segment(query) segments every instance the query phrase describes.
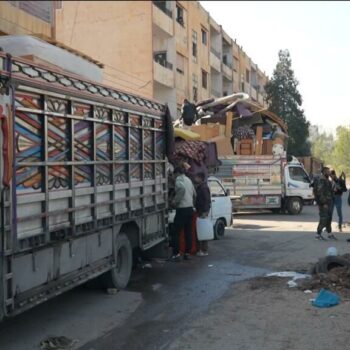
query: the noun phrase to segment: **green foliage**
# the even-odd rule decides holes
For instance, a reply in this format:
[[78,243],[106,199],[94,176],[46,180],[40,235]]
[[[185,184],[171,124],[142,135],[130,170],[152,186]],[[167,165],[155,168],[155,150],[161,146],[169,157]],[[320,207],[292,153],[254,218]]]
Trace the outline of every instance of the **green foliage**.
[[317,158],[321,159],[324,163],[333,167],[339,175],[343,170],[348,177],[350,176],[350,127],[346,126],[339,126],[336,131],[336,138],[334,138],[332,134],[328,134],[325,132],[319,133],[317,127],[314,132],[310,133],[311,151],[312,155]]
[[279,60],[274,71],[273,76],[265,87],[267,95],[267,100],[269,104],[269,109],[283,119],[287,123],[289,136],[288,143],[288,153],[298,156],[306,156],[310,155],[310,143],[308,142],[309,134],[309,122],[306,120],[303,109],[301,108],[302,102],[302,97],[298,90],[298,82],[295,77],[292,68],[292,64],[289,52],[288,50],[279,50]]
[[348,175],[350,175],[350,127],[341,126],[337,128],[337,135],[334,149],[332,153],[332,164],[336,170],[339,174],[343,171]]
[[311,154],[316,158],[322,160],[326,164],[332,164],[332,154],[334,149],[335,143],[334,136],[330,133],[329,135],[325,132],[320,133],[317,127],[314,127],[314,132],[310,132]]

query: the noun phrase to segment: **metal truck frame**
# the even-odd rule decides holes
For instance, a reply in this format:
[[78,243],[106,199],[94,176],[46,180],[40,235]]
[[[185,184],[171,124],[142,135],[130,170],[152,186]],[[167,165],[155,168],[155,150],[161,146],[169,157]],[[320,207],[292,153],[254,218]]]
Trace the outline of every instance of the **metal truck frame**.
[[124,287],[128,282],[131,271],[133,249],[149,250],[155,249],[167,238],[167,162],[165,154],[166,126],[165,107],[159,103],[113,89],[94,82],[85,80],[78,76],[31,63],[0,52],[0,191],[1,195],[0,212],[0,319],[15,315],[100,275],[107,286]]

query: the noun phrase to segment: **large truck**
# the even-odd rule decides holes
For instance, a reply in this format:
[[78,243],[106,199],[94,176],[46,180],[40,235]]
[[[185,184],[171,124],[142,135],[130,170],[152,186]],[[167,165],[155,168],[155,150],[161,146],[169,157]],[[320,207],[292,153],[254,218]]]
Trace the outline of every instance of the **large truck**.
[[165,113],[165,106],[154,101],[131,95],[59,70],[49,69],[0,52],[0,228],[0,319],[15,315],[87,281],[98,276],[106,287],[123,288],[129,282],[134,250],[147,252],[151,255],[162,252],[167,235],[167,209],[168,195],[166,146],[168,118]]
[[220,158],[222,165],[216,169],[215,176],[220,179],[224,187],[230,190],[231,195],[236,196],[234,207],[235,210],[269,209],[276,211],[287,210],[289,214],[295,215],[301,213],[304,203],[311,203],[313,199],[313,193],[310,187],[310,179],[302,164],[294,157],[287,160],[287,157],[270,155],[258,156],[254,155],[248,156],[229,156]]

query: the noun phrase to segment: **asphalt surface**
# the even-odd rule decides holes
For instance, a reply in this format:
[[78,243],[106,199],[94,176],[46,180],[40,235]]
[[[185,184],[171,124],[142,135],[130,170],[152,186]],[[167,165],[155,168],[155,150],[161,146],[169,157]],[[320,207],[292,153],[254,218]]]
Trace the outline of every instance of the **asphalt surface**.
[[[113,295],[107,295],[104,291],[82,287],[73,290],[10,320],[3,322],[0,327],[0,349],[13,350],[25,350],[38,349],[40,341],[49,336],[65,336],[78,341],[73,349],[86,350],[152,349],[167,349],[184,332],[190,328],[193,322],[205,316],[212,304],[221,300],[239,282],[263,275],[270,271],[277,271],[285,269],[303,271],[313,261],[324,255],[326,249],[331,245],[337,247],[340,254],[350,252],[350,243],[345,242],[350,236],[347,232],[338,235],[339,241],[318,242],[313,238],[317,222],[317,211],[315,207],[305,207],[302,215],[295,216],[281,215],[274,215],[268,212],[236,215],[233,229],[227,229],[223,240],[210,242],[210,255],[206,257],[193,257],[191,261],[174,263],[157,260],[135,269],[128,289]],[[344,205],[345,222],[349,220],[349,207]]]

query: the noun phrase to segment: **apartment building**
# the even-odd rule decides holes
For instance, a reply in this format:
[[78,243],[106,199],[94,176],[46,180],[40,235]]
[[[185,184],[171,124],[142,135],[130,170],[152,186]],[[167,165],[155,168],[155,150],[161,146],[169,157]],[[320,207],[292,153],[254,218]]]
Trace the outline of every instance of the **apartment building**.
[[1,1],[0,34],[21,34],[25,33],[44,36],[84,54],[103,64],[103,82],[108,85],[168,103],[173,116],[178,115],[184,98],[194,101],[225,95],[235,92],[243,91],[249,94],[251,98],[262,106],[266,106],[264,87],[267,81],[267,77],[244,51],[209,14],[198,1]]

